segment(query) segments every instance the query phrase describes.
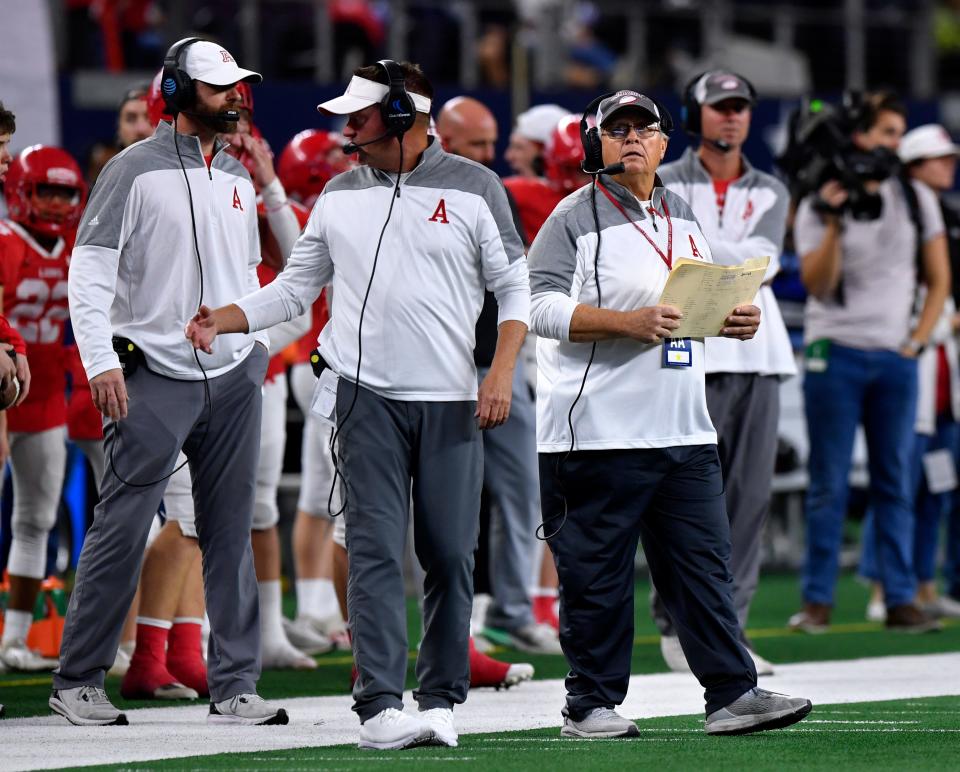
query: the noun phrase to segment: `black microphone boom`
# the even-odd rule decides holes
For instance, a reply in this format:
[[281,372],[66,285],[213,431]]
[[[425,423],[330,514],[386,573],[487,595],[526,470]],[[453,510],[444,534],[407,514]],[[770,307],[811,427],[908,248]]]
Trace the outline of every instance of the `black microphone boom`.
[[368,145],[373,144],[391,136],[391,132],[388,131],[371,140],[365,142],[359,143],[348,142],[342,146],[342,152],[346,155],[354,155],[359,149]]
[[721,139],[711,139],[703,136],[702,141],[712,146],[722,153],[727,153],[733,150],[733,146],[729,143]]
[[624,173],[625,169],[625,166],[623,162],[618,162],[606,166],[595,172],[595,174],[616,175]]

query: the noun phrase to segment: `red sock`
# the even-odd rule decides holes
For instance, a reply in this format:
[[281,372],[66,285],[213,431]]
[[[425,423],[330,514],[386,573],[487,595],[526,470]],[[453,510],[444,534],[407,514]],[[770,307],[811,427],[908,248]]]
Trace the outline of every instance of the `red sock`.
[[471,636],[469,645],[470,687],[499,686],[504,682],[510,667],[509,663],[499,661],[477,651]]
[[202,655],[202,641],[201,630],[202,620],[194,619],[178,618],[171,629],[166,657],[167,668],[177,681],[195,690],[202,696],[208,696],[207,671]]
[[155,695],[155,690],[176,680],[168,671],[166,665],[166,649],[170,623],[163,620],[151,620],[144,622],[138,620],[136,638],[136,645],[128,670],[121,683],[121,695],[127,699],[152,699]]
[[166,650],[170,627],[147,623],[137,622],[135,650],[131,658],[131,667],[135,664],[141,667],[151,667],[155,663],[162,666],[166,659]]

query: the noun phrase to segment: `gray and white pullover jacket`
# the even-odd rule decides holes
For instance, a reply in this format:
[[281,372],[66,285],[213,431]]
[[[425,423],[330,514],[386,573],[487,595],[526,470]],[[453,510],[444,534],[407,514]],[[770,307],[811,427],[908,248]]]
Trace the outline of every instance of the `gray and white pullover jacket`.
[[[533,331],[538,335],[537,426],[539,452],[567,451],[571,442],[567,416],[580,388],[593,343],[569,341],[571,317],[579,304],[624,311],[657,305],[669,274],[668,266],[651,244],[598,189],[596,195],[601,240],[599,271],[602,304],[598,303],[594,267],[598,236],[591,203],[593,186],[585,186],[562,201],[547,220],[530,249]],[[707,410],[704,377],[704,346],[701,339],[692,340],[692,366],[675,369],[661,367],[663,344],[646,344],[622,338],[598,342],[583,394],[572,413],[577,450],[653,448],[716,443],[716,434]],[[664,200],[668,208],[672,225],[672,262],[685,258],[712,261],[709,247],[686,201],[656,182],[651,201],[641,202],[629,191],[605,175],[599,179],[633,221],[665,255],[669,249]]]
[[[733,266],[752,258],[770,256],[770,264],[764,279],[770,281],[779,271],[789,198],[785,186],[774,177],[756,169],[743,157],[744,173],[727,187],[722,213],[718,208],[716,195],[711,178],[693,149],[688,147],[680,159],[660,167],[659,173],[664,185],[684,198],[690,205],[709,243],[714,263]],[[712,337],[706,340],[706,373],[739,372],[786,377],[797,373],[791,344],[777,301],[771,288],[764,285],[753,302],[761,309],[762,321],[755,337],[748,341]]]
[[475,326],[487,287],[495,294],[499,306],[498,323],[512,319],[528,324],[530,297],[524,249],[515,229],[503,185],[492,171],[466,159],[446,153],[432,140],[417,167],[405,175],[394,199],[395,175],[364,166],[332,178],[320,196],[284,271],[268,286],[238,301],[251,330],[261,330],[306,312],[326,284],[332,281],[334,301],[330,320],[319,337],[321,356],[339,375],[352,380],[356,376],[360,314],[382,228],[393,199],[393,210],[385,231],[363,321],[361,384],[386,398],[409,401],[467,401],[476,399]]
[[[161,121],[152,137],[126,148],[103,168],[81,219],[68,280],[69,305],[74,332],[88,379],[120,365],[111,343],[112,334],[129,338],[143,350],[151,370],[178,380],[202,380],[191,343],[184,337],[184,325],[196,312],[200,298],[200,279],[187,185],[177,156],[172,125]],[[259,287],[256,268],[260,260],[255,191],[246,169],[218,143],[209,170],[202,156],[198,138],[179,134],[177,140],[190,185],[203,278],[203,303],[215,308]],[[256,336],[244,334],[219,338],[212,355],[198,354],[209,378],[231,370],[248,355]],[[255,339],[268,344],[265,333]]]

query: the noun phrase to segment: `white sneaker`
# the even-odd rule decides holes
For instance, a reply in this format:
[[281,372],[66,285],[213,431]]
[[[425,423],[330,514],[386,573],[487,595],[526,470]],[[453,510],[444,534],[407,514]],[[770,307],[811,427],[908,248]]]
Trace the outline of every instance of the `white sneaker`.
[[3,718],[5,714],[5,706],[2,704],[0,704],[0,718]]
[[887,613],[886,606],[883,600],[872,600],[868,602],[865,615],[867,621],[874,622],[885,622]]
[[278,643],[264,644],[262,651],[262,668],[266,670],[313,670],[317,668],[317,663],[314,659],[302,652],[287,641],[284,640]]
[[752,659],[758,676],[771,676],[775,674],[775,670],[773,664],[748,647],[746,650]]
[[492,596],[484,592],[479,594],[475,594],[473,598],[470,622],[470,633],[476,640],[482,633],[486,616],[487,610],[492,600]]
[[678,636],[661,635],[660,644],[661,653],[666,664],[671,671],[675,672],[692,673],[679,641]]
[[288,713],[282,708],[274,708],[256,694],[239,694],[227,700],[219,702],[211,702],[207,722],[209,724],[270,725],[286,725],[289,721]]
[[113,666],[108,671],[108,675],[122,678],[129,670],[131,659],[129,654],[122,648],[118,648]]
[[23,639],[15,639],[5,642],[0,650],[0,659],[9,670],[25,672],[40,672],[53,670],[59,665],[58,659],[44,657],[40,653],[28,648]]
[[295,621],[284,617],[282,621],[284,633],[291,644],[305,654],[313,656],[327,653],[334,648],[332,640],[319,631],[308,617],[298,617]]
[[568,737],[591,738],[609,738],[639,736],[639,729],[635,723],[621,716],[614,709],[607,707],[599,707],[590,711],[583,719],[576,721],[569,717],[565,718],[561,732],[561,736]]
[[454,747],[458,747],[458,734],[453,721],[453,709],[434,708],[419,712],[419,718],[432,729],[435,735],[434,744]]
[[409,748],[432,743],[436,737],[435,732],[426,722],[408,715],[395,708],[387,708],[365,721],[360,728],[358,747],[366,749],[395,750]]
[[64,717],[71,723],[78,726],[107,725],[129,725],[126,716],[112,705],[102,688],[88,685],[69,689],[54,689],[48,701],[49,707],[56,713]]

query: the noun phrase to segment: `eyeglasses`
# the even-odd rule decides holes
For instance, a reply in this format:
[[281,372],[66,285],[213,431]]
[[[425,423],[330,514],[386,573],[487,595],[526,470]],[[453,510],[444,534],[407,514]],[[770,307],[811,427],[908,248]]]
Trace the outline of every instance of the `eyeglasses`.
[[622,141],[628,137],[631,130],[633,130],[641,140],[649,139],[661,133],[660,123],[641,124],[619,123],[603,129],[603,133],[615,140]]

